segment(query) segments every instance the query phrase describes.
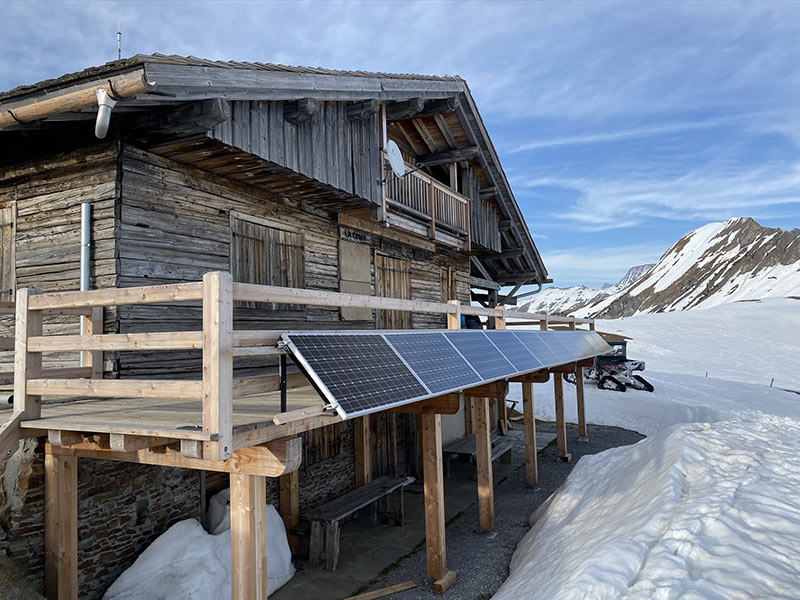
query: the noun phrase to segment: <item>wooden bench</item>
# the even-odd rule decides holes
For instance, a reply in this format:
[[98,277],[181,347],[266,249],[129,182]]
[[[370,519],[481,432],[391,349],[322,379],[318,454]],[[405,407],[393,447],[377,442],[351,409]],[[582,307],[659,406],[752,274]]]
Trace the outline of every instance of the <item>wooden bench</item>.
[[[444,475],[448,477],[450,469],[450,461],[461,456],[467,456],[474,466],[473,475],[474,480],[477,475],[477,454],[475,438],[475,434],[469,434],[449,444],[443,448],[443,459]],[[514,440],[508,436],[501,436],[496,434],[491,437],[492,451],[491,460],[493,462],[501,458],[504,463],[509,464],[511,463]]]
[[414,477],[398,477],[382,476],[302,515],[300,519],[311,522],[311,532],[309,546],[309,566],[319,566],[324,547],[327,570],[335,570],[338,562],[340,530],[340,523],[358,511],[376,503],[383,498],[393,495],[395,499],[393,511],[383,511],[383,516],[390,516],[398,526],[402,526],[404,514],[403,503],[403,488],[414,482]]

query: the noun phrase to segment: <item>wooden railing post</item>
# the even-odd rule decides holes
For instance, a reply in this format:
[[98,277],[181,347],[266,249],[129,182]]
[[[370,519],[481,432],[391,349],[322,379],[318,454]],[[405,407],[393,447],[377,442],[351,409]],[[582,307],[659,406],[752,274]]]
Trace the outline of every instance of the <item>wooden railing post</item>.
[[428,187],[429,193],[429,197],[428,202],[431,219],[431,223],[428,234],[430,239],[435,239],[436,223],[435,190],[433,180],[430,180]]
[[41,396],[28,394],[28,380],[39,378],[41,374],[42,364],[42,353],[28,352],[28,337],[42,336],[42,312],[29,310],[30,295],[37,293],[35,289],[22,289],[17,292],[15,338],[14,387],[14,411],[22,413],[26,419],[40,418],[41,405]]
[[233,286],[231,273],[226,272],[209,272],[203,276],[203,380],[202,423],[203,431],[218,434],[218,440],[204,443],[203,458],[221,460],[231,458],[233,449],[232,430],[232,406],[233,360],[231,353],[233,338]]
[[[82,316],[80,322],[82,336],[103,334],[103,307],[93,307],[91,310],[91,317]],[[92,368],[91,379],[101,379],[103,376],[103,350],[96,350],[94,351],[82,351],[82,366]]]

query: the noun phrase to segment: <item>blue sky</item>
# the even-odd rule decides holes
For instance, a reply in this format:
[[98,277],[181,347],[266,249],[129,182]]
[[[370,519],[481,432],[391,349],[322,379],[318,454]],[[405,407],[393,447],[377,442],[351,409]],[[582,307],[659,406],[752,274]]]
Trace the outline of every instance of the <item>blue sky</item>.
[[800,225],[800,3],[522,2],[243,2],[98,2],[4,2],[0,34],[0,90],[30,83],[115,59],[117,21],[122,22],[123,54],[161,52],[221,59],[264,61],[342,68],[460,75],[468,81],[536,242],[557,285],[596,284],[618,280],[631,265],[653,261],[682,234],[706,222],[750,215],[764,225],[791,229]]

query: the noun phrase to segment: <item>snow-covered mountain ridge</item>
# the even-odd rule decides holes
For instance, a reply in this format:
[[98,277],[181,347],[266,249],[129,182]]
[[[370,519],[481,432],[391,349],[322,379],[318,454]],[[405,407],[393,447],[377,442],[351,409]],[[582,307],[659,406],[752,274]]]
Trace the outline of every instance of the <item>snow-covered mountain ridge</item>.
[[600,290],[595,296],[585,291],[581,294],[564,293],[577,288],[555,291],[545,290],[522,308],[531,312],[547,312],[585,317],[616,318],[638,314],[676,311],[717,306],[729,302],[779,297],[800,296],[800,228],[789,231],[764,227],[751,218],[738,217],[724,222],[709,223],[685,235],[664,253],[656,265],[636,277],[627,285],[622,285],[628,276],[614,286]]

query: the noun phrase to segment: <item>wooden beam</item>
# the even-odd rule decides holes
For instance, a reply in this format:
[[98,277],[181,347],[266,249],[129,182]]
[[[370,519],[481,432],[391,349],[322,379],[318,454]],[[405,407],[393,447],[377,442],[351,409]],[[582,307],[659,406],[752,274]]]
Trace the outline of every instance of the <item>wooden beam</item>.
[[454,96],[447,98],[435,99],[426,101],[424,107],[420,111],[406,117],[386,117],[394,120],[398,120],[422,117],[428,116],[443,115],[450,113],[454,113],[459,104],[458,96]]
[[577,361],[576,366],[579,369],[590,367],[594,365],[595,358],[594,357],[590,357],[590,358],[583,359],[579,361]]
[[577,404],[578,426],[578,435],[581,437],[587,437],[587,429],[585,411],[584,384],[584,373],[583,368],[578,368],[575,373],[576,377],[576,396]]
[[204,456],[221,460],[231,458],[233,450],[232,423],[233,377],[233,358],[228,351],[232,347],[233,313],[233,284],[231,274],[226,272],[209,272],[203,276],[203,334],[202,427],[204,432],[219,433],[219,440],[204,444]]
[[463,160],[469,160],[475,157],[479,154],[479,148],[476,146],[463,146],[458,148],[439,152],[435,152],[425,155],[419,157],[417,161],[416,166],[428,167],[433,166],[456,162]]
[[42,368],[42,355],[28,350],[28,338],[42,335],[42,314],[29,310],[31,299],[37,290],[31,289],[22,289],[17,292],[15,334],[14,397],[14,411],[22,413],[25,419],[35,419],[40,417],[41,409],[41,397],[29,389],[30,380],[40,376]]
[[424,98],[414,98],[405,101],[386,103],[386,119],[391,120],[404,119],[413,117],[419,114],[424,108]]
[[279,478],[279,509],[287,534],[289,545],[293,556],[297,553],[299,541],[296,535],[291,532],[292,528],[299,524],[300,520],[299,501],[299,474],[297,470],[284,475]]
[[350,120],[364,120],[370,118],[379,112],[380,105],[377,99],[372,99],[361,102],[347,103],[347,118]]
[[494,527],[493,475],[492,460],[490,414],[489,405],[490,401],[487,397],[475,400],[474,404],[476,427],[477,482],[478,494],[479,525],[482,531],[491,531]]
[[395,241],[409,245],[413,247],[432,252],[436,251],[436,245],[432,242],[404,231],[392,227],[386,228],[382,228],[378,222],[355,217],[343,213],[339,213],[337,218],[340,225],[363,231]]
[[513,377],[509,379],[510,382],[521,383],[544,383],[550,380],[550,373],[546,370],[542,370]]
[[20,431],[20,424],[24,415],[18,412],[13,412],[10,417],[0,428],[0,469],[3,468],[6,462],[19,447],[19,442],[21,438]]
[[48,444],[50,451],[56,454],[104,460],[113,460],[132,463],[204,470],[270,477],[277,477],[298,469],[302,460],[302,443],[300,438],[283,438],[260,445],[242,448],[234,452],[232,458],[226,460],[200,459],[184,456],[180,453],[180,448],[175,445],[153,448],[147,448],[132,452],[118,452],[103,447],[96,443],[85,443],[80,447],[59,447]]
[[[277,374],[242,378],[235,378],[233,381],[233,395],[234,399],[256,395],[276,391],[280,389],[280,376]],[[287,373],[286,380],[286,388],[291,389],[308,386],[309,382],[305,375],[301,373]]]
[[498,381],[480,385],[471,388],[465,389],[463,393],[465,397],[489,398],[506,397],[508,390],[508,381]]
[[198,381],[171,380],[103,379],[30,379],[27,383],[27,392],[42,395],[68,396],[75,395],[102,398],[179,398],[196,400],[202,398],[202,384]]
[[497,291],[501,289],[501,285],[491,280],[473,276],[472,275],[469,279],[470,288],[471,287],[482,289],[493,290]]
[[29,337],[28,348],[30,352],[98,351],[151,350],[169,350],[202,349],[202,331],[189,331],[187,332],[162,332],[118,334],[99,334],[95,335],[88,333],[80,335],[40,336]]
[[45,588],[47,600],[78,600],[77,522],[77,460],[75,456],[52,454],[47,444],[45,454]]
[[13,126],[21,122],[25,123],[42,119],[59,114],[97,106],[96,89],[105,89],[112,97],[127,98],[143,94],[152,89],[153,85],[145,80],[145,73],[143,67],[133,71],[119,75],[115,75],[74,87],[61,91],[50,90],[47,94],[24,99],[17,101],[11,100],[0,103],[0,129]]
[[556,366],[548,369],[551,373],[556,374],[571,373],[575,372],[576,368],[576,362],[568,363],[561,365]]
[[320,113],[320,106],[318,101],[312,98],[306,98],[293,102],[285,103],[283,109],[283,116],[285,120],[295,124],[303,123],[312,119]]
[[267,535],[266,512],[266,477],[231,473],[230,480],[231,563],[231,583],[232,587],[231,600],[267,600]]
[[[167,445],[179,441],[173,438],[166,438],[147,436],[141,436],[112,433],[109,436],[109,443],[111,450],[122,452],[134,452],[139,450]],[[200,442],[193,440],[184,440],[188,443],[195,443],[200,444]]]
[[424,493],[425,526],[426,532],[426,572],[428,578],[438,580],[446,575],[446,557],[444,495],[442,452],[441,416],[436,414],[421,414],[421,435],[423,451]]
[[536,444],[536,437],[533,386],[531,382],[522,383],[523,415],[523,421],[525,448],[526,484],[531,486],[538,483],[538,458]]
[[52,429],[48,431],[48,442],[54,446],[69,446],[83,442],[84,436],[79,432],[60,430],[54,430]]
[[479,195],[481,200],[488,200],[497,195],[497,186],[489,186],[479,189]]
[[563,378],[558,375],[554,377],[554,392],[557,439],[559,457],[563,460],[568,461],[570,457],[567,448],[566,429],[564,413]]
[[325,411],[325,407],[321,405],[319,406],[312,406],[285,412],[286,413],[279,413],[273,416],[272,420],[275,425],[280,425],[323,416],[333,416],[335,413],[331,411]]
[[455,582],[456,578],[456,571],[447,571],[447,573],[441,578],[433,582],[432,587],[434,594],[440,595],[445,593]]
[[372,477],[372,467],[370,415],[366,415],[356,419],[354,425],[355,429],[354,434],[355,470],[355,483],[356,487],[360,487],[371,481]]
[[[103,317],[104,307],[95,307],[91,309],[91,317],[81,316],[81,335],[88,336],[102,334],[104,324]],[[91,378],[96,379],[101,379],[103,375],[103,353],[100,349],[96,351],[86,351],[82,353],[82,366],[91,368]]]
[[393,408],[387,411],[393,413],[407,413],[416,414],[429,413],[448,414],[450,415],[455,414],[459,411],[462,394],[457,393],[452,393]]
[[123,288],[112,288],[88,291],[78,291],[43,293],[30,296],[29,304],[30,310],[53,310],[134,304],[144,304],[198,301],[202,300],[202,283],[197,282]]
[[393,594],[412,589],[417,587],[417,585],[413,580],[386,587],[373,591],[348,597],[344,600],[375,600]]

